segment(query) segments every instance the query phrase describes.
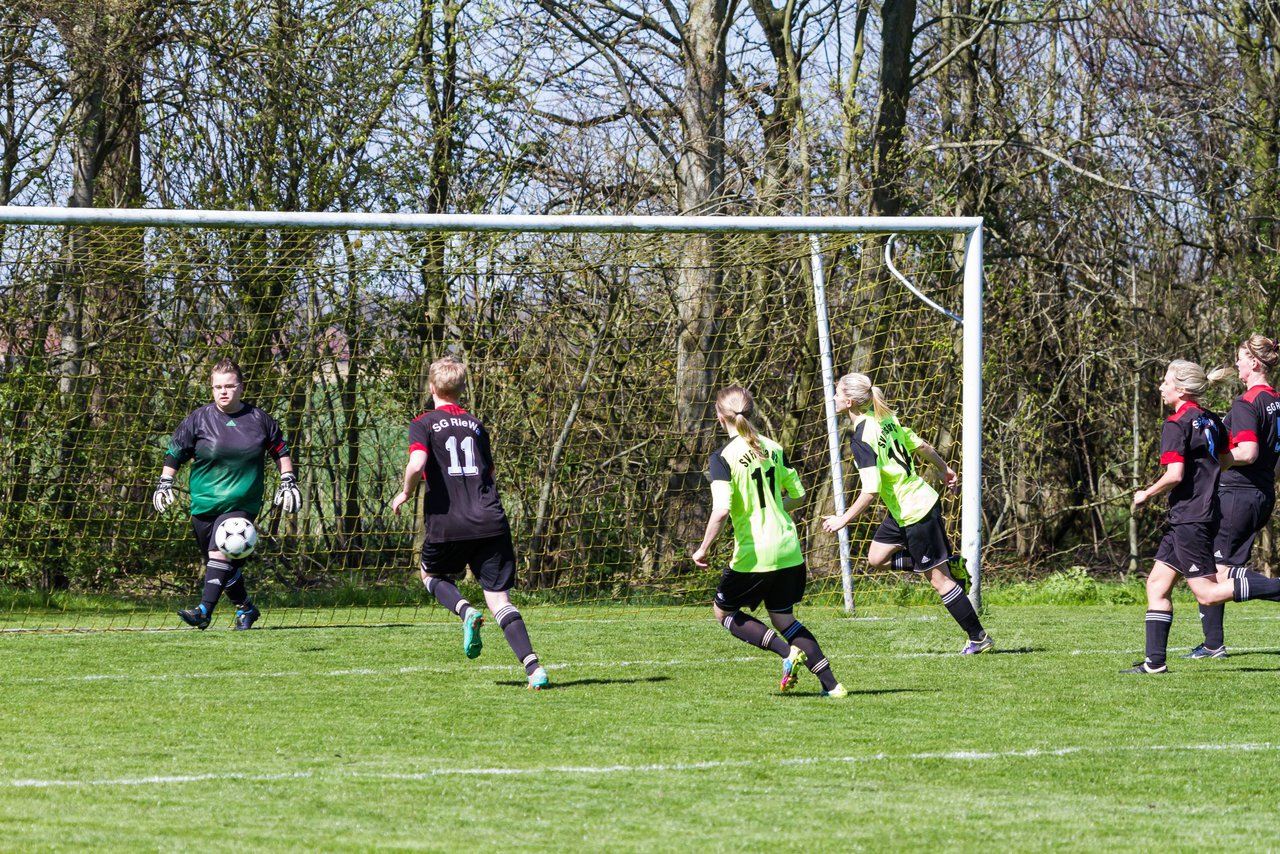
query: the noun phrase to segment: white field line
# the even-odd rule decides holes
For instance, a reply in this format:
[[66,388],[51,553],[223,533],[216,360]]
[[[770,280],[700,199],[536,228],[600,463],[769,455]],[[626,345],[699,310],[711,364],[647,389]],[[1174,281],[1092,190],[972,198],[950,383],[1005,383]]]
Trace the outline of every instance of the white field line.
[[[35,677],[9,677],[0,675],[0,685],[45,684],[98,682],[156,682],[216,679],[267,679],[377,677],[424,674],[455,675],[462,671],[497,672],[518,672],[519,664],[436,666],[407,666],[387,668],[349,668],[315,672],[296,670],[265,672],[232,671],[159,674],[94,674]],[[632,668],[637,667],[696,667],[770,661],[763,654],[699,659],[666,659],[552,663],[543,665],[547,670]],[[958,657],[954,651],[927,651],[908,653],[872,653],[832,656],[833,661],[892,659],[954,659]],[[1139,646],[1120,649],[1080,649],[1057,652],[1068,655],[1130,656],[1142,654]],[[1264,647],[1230,647],[1230,651],[1240,653],[1274,651],[1274,646]],[[1035,653],[1029,646],[1004,647],[1017,652]],[[1169,654],[1174,655],[1191,647],[1169,647]]]
[[0,789],[119,787],[227,781],[270,782],[299,779],[342,780],[422,781],[453,776],[479,776],[602,775],[652,773],[675,773],[761,766],[780,767],[891,762],[942,761],[972,762],[1063,757],[1122,753],[1200,751],[1225,752],[1267,752],[1280,750],[1280,745],[1268,743],[1110,746],[1071,746],[1000,751],[962,751],[895,754],[878,753],[859,756],[804,757],[785,759],[763,757],[754,759],[632,765],[461,768],[442,768],[410,773],[343,771],[301,771],[272,774],[212,773],[193,775],[160,775],[106,779],[26,779],[0,780]]

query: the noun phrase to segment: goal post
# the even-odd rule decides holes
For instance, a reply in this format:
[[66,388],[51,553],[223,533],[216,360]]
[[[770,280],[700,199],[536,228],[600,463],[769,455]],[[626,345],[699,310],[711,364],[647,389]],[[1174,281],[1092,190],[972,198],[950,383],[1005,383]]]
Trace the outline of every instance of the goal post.
[[[408,524],[386,518],[387,490],[404,464],[404,428],[425,402],[424,363],[446,351],[459,352],[476,368],[477,411],[495,433],[500,480],[533,596],[553,604],[613,601],[706,604],[716,581],[687,562],[689,531],[706,521],[705,455],[722,441],[706,417],[716,387],[739,382],[756,394],[767,431],[788,441],[811,498],[802,512],[806,555],[815,582],[837,581],[840,608],[852,612],[854,587],[878,583],[858,558],[874,526],[864,519],[836,539],[818,534],[820,514],[844,510],[852,466],[831,397],[835,378],[849,370],[868,371],[908,422],[960,469],[962,495],[943,504],[970,572],[975,607],[981,597],[982,221],[955,217],[546,216],[0,207],[0,430],[13,439],[0,452],[0,588],[54,587],[142,594],[174,590],[198,572],[190,534],[178,516],[157,520],[146,502],[167,433],[195,406],[206,402],[210,355],[242,354],[251,382],[297,447],[306,487],[303,512],[260,549],[277,585],[340,585],[359,575],[375,585],[400,586],[412,562]],[[13,535],[43,526],[50,534],[26,542]]]

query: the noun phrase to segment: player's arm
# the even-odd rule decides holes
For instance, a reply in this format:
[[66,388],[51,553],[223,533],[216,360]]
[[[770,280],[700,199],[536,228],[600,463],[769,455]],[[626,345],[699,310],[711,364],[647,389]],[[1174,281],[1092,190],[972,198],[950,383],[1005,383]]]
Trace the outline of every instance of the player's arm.
[[711,546],[721,531],[727,518],[729,517],[732,498],[732,486],[729,480],[713,480],[711,486],[713,501],[712,511],[709,517],[702,542],[692,554],[692,558],[695,564],[700,567],[707,567],[709,563],[706,556]]
[[857,518],[869,507],[876,497],[876,492],[863,491],[845,513],[837,515],[830,515],[823,518],[823,530],[828,533],[835,533],[844,528]]
[[1166,465],[1165,471],[1157,481],[1145,489],[1140,489],[1135,492],[1133,501],[1134,507],[1141,507],[1149,500],[1171,490],[1182,481],[1184,472],[1184,463],[1180,461],[1173,461]]
[[158,513],[164,513],[176,498],[172,487],[178,469],[194,455],[195,434],[193,416],[187,416],[175,431],[167,448],[161,475],[153,492],[152,503]]
[[286,512],[295,513],[301,508],[301,495],[296,474],[291,456],[286,452],[276,458],[277,465],[280,475],[280,484],[274,497],[273,504],[282,508]]
[[413,498],[421,481],[428,457],[427,450],[416,448],[410,451],[409,459],[404,472],[401,491],[392,499],[392,511],[399,515],[401,506]]
[[914,449],[913,453],[929,462],[938,472],[945,486],[953,492],[957,491],[959,487],[957,474],[928,442],[923,442]]

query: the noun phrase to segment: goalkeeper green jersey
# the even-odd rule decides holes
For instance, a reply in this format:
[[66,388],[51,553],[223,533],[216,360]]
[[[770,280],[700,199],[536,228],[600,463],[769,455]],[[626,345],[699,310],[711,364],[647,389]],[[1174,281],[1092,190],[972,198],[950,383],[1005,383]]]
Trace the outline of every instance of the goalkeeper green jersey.
[[938,492],[917,473],[915,457],[912,452],[925,443],[911,430],[901,425],[893,415],[880,421],[867,413],[855,419],[852,437],[852,450],[855,463],[859,471],[863,491],[878,493],[893,517],[901,525],[915,524],[925,517],[938,499]]
[[192,412],[179,426],[170,440],[164,464],[178,470],[188,460],[193,461],[190,478],[191,512],[193,516],[239,510],[256,517],[263,503],[264,481],[264,456],[269,453],[275,460],[289,453],[280,427],[270,415],[252,404],[245,404],[234,414],[223,413],[215,404],[210,403]]
[[730,513],[735,539],[735,548],[730,567],[737,572],[765,572],[797,566],[803,563],[803,555],[795,524],[783,506],[782,492],[794,498],[803,497],[804,491],[797,474],[787,463],[781,446],[762,435],[759,439],[766,456],[762,460],[744,439],[737,437],[710,456],[710,481],[728,481],[732,487]]

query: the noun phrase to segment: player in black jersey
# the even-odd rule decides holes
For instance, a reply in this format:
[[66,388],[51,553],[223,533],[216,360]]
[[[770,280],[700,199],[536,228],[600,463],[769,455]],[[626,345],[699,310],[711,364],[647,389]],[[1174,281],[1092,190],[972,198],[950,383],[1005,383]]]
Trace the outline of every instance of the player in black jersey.
[[[1223,472],[1219,482],[1218,493],[1222,517],[1214,545],[1218,580],[1225,580],[1244,573],[1255,538],[1271,517],[1275,502],[1276,465],[1280,455],[1280,438],[1277,427],[1280,416],[1280,397],[1267,378],[1280,362],[1280,350],[1272,339],[1255,333],[1239,345],[1234,371],[1221,368],[1210,373],[1210,380],[1215,381],[1236,375],[1246,388],[1245,392],[1234,400],[1224,420],[1229,436],[1231,467]],[[1223,658],[1227,655],[1223,629],[1224,605],[1201,606],[1199,611],[1205,640],[1184,657],[1190,658]]]
[[454,580],[470,566],[482,588],[486,602],[517,658],[525,667],[530,690],[546,689],[550,680],[533,649],[522,616],[510,600],[509,591],[515,584],[515,556],[509,524],[497,490],[489,433],[481,422],[457,404],[466,386],[466,365],[455,357],[447,356],[431,364],[429,371],[429,390],[438,407],[417,417],[409,427],[409,459],[404,472],[402,489],[391,502],[395,513],[415,495],[420,482],[426,481],[424,504],[425,541],[421,552],[420,576],[429,593],[463,620],[463,648],[466,656],[473,659],[481,653],[482,613],[463,598]]
[[1157,495],[1170,492],[1166,530],[1147,578],[1146,657],[1124,673],[1151,674],[1167,672],[1167,643],[1172,620],[1171,589],[1180,573],[1202,606],[1261,597],[1280,602],[1280,582],[1249,571],[1228,580],[1217,580],[1213,546],[1221,515],[1217,490],[1221,467],[1230,458],[1225,427],[1218,416],[1201,408],[1197,401],[1209,382],[1203,369],[1190,361],[1173,360],[1160,386],[1162,400],[1175,410],[1162,427],[1160,463],[1166,467],[1163,475],[1148,488],[1136,491],[1133,505],[1138,508]]
[[223,358],[211,371],[213,401],[189,414],[175,430],[164,458],[164,468],[152,498],[155,509],[162,513],[174,500],[173,481],[179,467],[192,460],[190,484],[192,526],[201,554],[207,556],[205,581],[200,605],[177,613],[188,624],[202,630],[209,626],[216,602],[224,592],[237,607],[234,628],[241,630],[250,629],[261,613],[248,597],[241,570],[246,561],[227,556],[211,541],[220,523],[230,517],[256,518],[264,501],[264,459],[269,453],[280,470],[280,484],[273,502],[288,512],[296,512],[302,502],[293,463],[280,427],[268,413],[241,400],[244,391],[243,372],[233,360]]

